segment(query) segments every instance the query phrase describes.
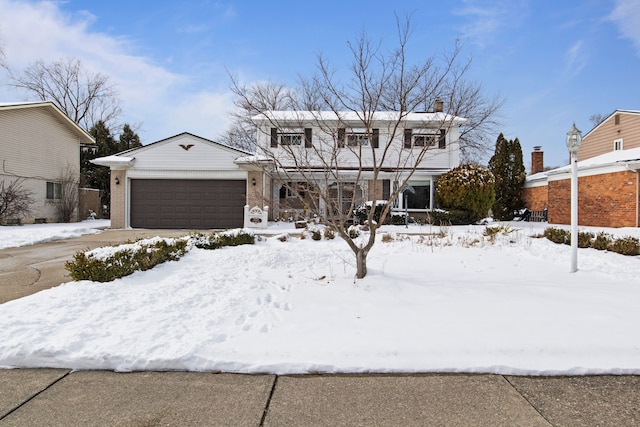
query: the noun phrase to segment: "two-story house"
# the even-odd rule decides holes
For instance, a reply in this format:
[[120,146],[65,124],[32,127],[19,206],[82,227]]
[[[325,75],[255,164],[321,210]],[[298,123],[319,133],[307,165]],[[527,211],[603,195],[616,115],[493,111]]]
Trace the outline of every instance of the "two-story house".
[[[624,110],[616,110],[600,123],[584,135],[582,144],[578,152],[578,224],[586,226],[617,227],[639,227],[640,221],[640,111]],[[570,165],[547,171],[542,170],[542,152],[538,150],[532,154],[532,173],[527,178],[523,191],[523,197],[526,207],[536,210],[548,208],[548,223],[570,224],[570,187],[571,169]]]
[[238,159],[237,163],[248,169],[250,182],[255,184],[247,192],[250,205],[268,205],[273,218],[294,218],[302,215],[306,205],[324,217],[331,209],[346,211],[359,203],[374,200],[388,200],[391,193],[399,189],[403,190],[393,205],[397,209],[408,210],[413,216],[419,216],[434,208],[434,181],[442,174],[460,165],[459,128],[466,120],[442,112],[442,103],[437,103],[434,112],[417,113],[375,112],[371,113],[316,111],[268,111],[253,118],[257,126],[257,156]]
[[[2,163],[0,171],[0,189],[7,189],[13,182],[32,195],[32,202],[28,213],[17,218],[5,218],[6,222],[54,222],[59,220],[58,206],[62,202],[64,181],[68,179],[78,182],[80,178],[80,154],[82,147],[90,147],[95,145],[93,138],[68,117],[52,102],[2,102],[0,106],[0,159]],[[88,212],[84,200],[90,198],[98,201],[97,190],[80,189],[80,206],[73,218],[85,219]]]
[[[257,153],[249,153],[187,133],[183,133],[145,146],[91,161],[111,168],[111,228],[171,228],[202,229],[243,227],[246,206],[263,208],[269,206],[269,219],[288,218],[303,214],[305,205],[321,207],[315,211],[324,214],[330,209],[347,209],[351,201],[387,200],[392,192],[402,186],[403,196],[397,203],[398,208],[407,208],[415,215],[434,207],[434,182],[438,176],[459,164],[459,127],[465,120],[443,113],[439,103],[439,111],[427,113],[408,113],[401,117],[397,113],[375,112],[363,121],[358,113],[272,111],[254,119],[257,126]],[[328,196],[320,199],[307,185],[320,189]]]

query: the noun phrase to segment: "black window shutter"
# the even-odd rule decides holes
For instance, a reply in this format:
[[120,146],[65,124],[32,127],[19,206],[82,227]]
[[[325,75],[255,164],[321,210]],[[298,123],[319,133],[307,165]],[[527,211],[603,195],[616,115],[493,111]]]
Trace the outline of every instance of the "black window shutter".
[[372,129],[373,148],[379,148],[379,129],[374,129],[376,128]]
[[444,129],[440,129],[440,133],[438,141],[438,148],[442,149],[446,148],[446,133]]
[[278,135],[277,128],[271,128],[271,142],[270,146],[273,148],[277,147],[278,143]]
[[383,199],[385,200],[389,200],[390,196],[390,180],[383,180]]
[[312,146],[312,129],[310,128],[306,128],[304,129],[305,133],[305,148],[311,148]]
[[345,128],[338,128],[337,131],[338,147],[341,148],[345,146]]
[[412,146],[411,140],[412,136],[412,129],[405,129],[404,134],[404,148],[411,148]]

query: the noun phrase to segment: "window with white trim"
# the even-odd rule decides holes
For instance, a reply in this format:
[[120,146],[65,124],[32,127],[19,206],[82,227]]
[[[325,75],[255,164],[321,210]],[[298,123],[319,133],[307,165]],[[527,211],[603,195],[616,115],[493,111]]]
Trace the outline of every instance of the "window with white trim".
[[623,138],[621,138],[614,140],[614,142],[613,147],[614,151],[618,151],[623,150]]
[[369,139],[366,133],[352,132],[347,134],[347,145],[351,147],[364,146],[370,145],[369,144]]
[[283,145],[301,145],[304,140],[304,133],[282,133],[278,136],[280,136],[280,144]]
[[50,182],[46,182],[46,199],[49,200],[59,200],[61,197],[62,187],[61,183]]
[[434,146],[435,144],[435,135],[429,134],[415,134],[417,135],[413,135],[413,146],[416,147],[427,147]]

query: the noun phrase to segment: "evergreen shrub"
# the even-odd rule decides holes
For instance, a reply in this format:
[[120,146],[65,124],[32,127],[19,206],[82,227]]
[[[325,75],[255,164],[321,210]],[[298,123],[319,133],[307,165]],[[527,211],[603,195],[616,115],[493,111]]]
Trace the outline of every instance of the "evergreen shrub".
[[121,245],[124,249],[114,250],[112,254],[106,257],[98,257],[93,255],[92,251],[87,252],[79,251],[75,254],[72,260],[65,263],[65,267],[73,280],[88,280],[100,282],[108,282],[129,275],[138,270],[144,271],[166,261],[177,260],[184,255],[187,249],[187,240],[183,239],[163,239],[150,243],[131,244]]
[[[465,216],[471,220],[467,224],[473,223],[486,216],[495,199],[495,179],[492,173],[486,168],[469,164],[463,164],[442,175],[436,182],[435,193],[437,203],[445,210],[449,211],[451,215],[451,223],[461,223]],[[465,211],[469,213],[462,215],[452,214],[457,211]]]

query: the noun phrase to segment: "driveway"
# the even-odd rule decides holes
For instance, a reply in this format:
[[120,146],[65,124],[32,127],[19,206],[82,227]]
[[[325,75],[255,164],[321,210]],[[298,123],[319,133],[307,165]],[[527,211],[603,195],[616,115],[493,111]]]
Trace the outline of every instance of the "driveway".
[[114,245],[128,241],[157,236],[168,237],[176,237],[190,234],[188,230],[105,230],[100,233],[51,242],[13,248],[0,249],[0,303],[23,297],[58,285],[70,281],[68,274],[64,267],[66,261],[70,260],[77,251],[89,250],[104,246]]

